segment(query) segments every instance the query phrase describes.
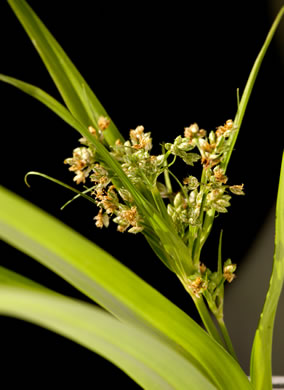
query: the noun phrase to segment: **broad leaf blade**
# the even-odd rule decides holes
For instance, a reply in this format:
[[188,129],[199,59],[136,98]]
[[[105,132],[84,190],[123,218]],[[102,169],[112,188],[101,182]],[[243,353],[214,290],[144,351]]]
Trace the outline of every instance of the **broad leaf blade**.
[[[8,0],[9,4],[27,33],[56,85],[63,99],[73,116],[85,126],[87,127],[91,125],[97,128],[97,121],[100,116],[105,116],[109,117],[105,110],[86,82],[58,43],[34,12],[24,0]],[[112,121],[107,130],[104,132],[105,138],[109,144],[113,144],[118,138],[123,140],[123,138]]]
[[210,390],[215,388],[191,363],[148,333],[129,325],[123,324],[108,314],[88,304],[69,298],[45,291],[26,288],[5,287],[0,286],[0,313],[27,320],[56,332],[78,343],[108,359],[124,371],[145,389],[183,389],[194,388]]
[[250,385],[244,373],[233,358],[189,317],[169,301],[129,270],[105,252],[58,221],[3,188],[0,191],[0,237],[16,247],[30,255],[55,272],[125,322],[148,329],[153,328],[161,335],[172,340],[185,350],[192,362],[196,362],[195,366],[202,366],[210,380],[215,383],[218,388],[243,389],[250,389]]
[[284,279],[284,153],[283,155],[276,209],[275,242],[275,247],[273,268],[268,291],[254,340],[251,358],[251,376],[253,385],[256,390],[267,389],[272,388],[271,379],[272,381],[271,363],[272,341],[275,316],[280,295],[283,287]]

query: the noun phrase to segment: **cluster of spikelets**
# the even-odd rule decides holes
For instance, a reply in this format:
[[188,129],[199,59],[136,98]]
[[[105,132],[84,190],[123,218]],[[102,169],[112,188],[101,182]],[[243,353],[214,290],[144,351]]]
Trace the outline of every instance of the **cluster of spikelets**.
[[[184,129],[184,137],[178,136],[173,143],[165,143],[163,153],[157,156],[151,155],[152,141],[150,132],[145,132],[143,126],[139,126],[134,130],[130,130],[130,139],[123,143],[119,140],[109,149],[112,156],[118,161],[128,178],[136,185],[142,184],[151,190],[155,185],[159,190],[162,198],[168,198],[167,209],[180,236],[184,236],[189,225],[195,226],[201,223],[199,219],[201,208],[206,210],[212,209],[222,213],[227,212],[231,197],[228,193],[243,194],[243,186],[230,186],[226,184],[228,179],[220,165],[223,155],[226,150],[226,142],[233,130],[233,122],[229,119],[224,126],[219,126],[216,131],[210,131],[208,138],[206,131],[194,124]],[[80,143],[85,146],[77,147],[73,152],[73,157],[67,158],[64,162],[70,165],[69,170],[75,173],[74,181],[78,184],[85,183],[88,178],[92,184],[92,193],[100,210],[95,217],[96,226],[100,228],[109,226],[110,216],[118,226],[118,231],[123,232],[137,233],[143,231],[143,221],[129,191],[122,187],[118,188],[112,180],[112,176],[102,162],[97,160],[95,149],[86,138],[80,138]],[[188,165],[192,165],[200,159],[204,169],[204,176],[201,183],[195,176],[184,177],[182,184],[177,180],[180,185],[180,189],[176,194],[170,193],[165,185],[157,180],[160,175],[172,165],[176,157],[180,157]],[[89,131],[103,142],[103,131],[109,126],[109,119],[102,117],[98,120],[99,132],[90,127]],[[174,159],[169,165],[168,158],[172,155]],[[192,152],[193,149],[198,149],[199,153]]]
[[[144,132],[144,126],[139,126],[129,132],[129,139],[125,142],[117,141],[114,145],[109,147],[104,142],[104,132],[110,123],[107,118],[101,117],[98,122],[99,131],[89,126],[90,133],[106,146],[114,159],[120,164],[121,168],[137,189],[147,188],[151,192],[155,187],[167,204],[167,211],[178,234],[186,245],[190,245],[192,229],[202,228],[202,213],[211,211],[225,213],[230,205],[231,194],[243,195],[243,185],[227,185],[228,179],[222,166],[223,158],[227,150],[230,136],[234,130],[234,122],[230,120],[207,135],[207,131],[200,129],[196,123],[184,129],[184,134],[177,137],[174,142],[164,144],[160,155],[151,155],[152,145],[151,132]],[[86,192],[90,192],[99,209],[98,213],[94,218],[97,228],[108,227],[111,219],[117,224],[117,231],[122,232],[137,233],[142,232],[145,226],[144,221],[130,192],[123,187],[96,152],[95,147],[84,137],[79,140],[82,146],[75,148],[71,158],[67,158],[64,162],[70,166],[69,170],[75,173],[74,181],[78,184],[84,184]],[[209,304],[214,309],[216,298],[212,299],[226,279],[229,283],[234,279],[236,266],[229,259],[224,265],[222,271],[212,272],[203,265],[187,279],[187,287],[197,298],[204,294]],[[201,180],[191,174],[180,181],[170,170],[176,159],[181,158],[186,165],[193,166],[197,161],[201,162],[203,168]],[[177,192],[173,192],[171,186],[164,184],[159,178],[162,173],[172,176],[180,188]],[[85,186],[88,179],[89,185]]]
[[221,303],[216,304],[218,294],[220,299],[223,295],[222,289],[225,281],[230,283],[236,278],[235,272],[237,265],[232,263],[231,259],[229,259],[224,262],[222,269],[222,272],[217,271],[213,272],[202,263],[200,263],[199,272],[194,273],[190,275],[187,281],[187,286],[190,291],[199,299],[203,293],[212,311],[216,313]]

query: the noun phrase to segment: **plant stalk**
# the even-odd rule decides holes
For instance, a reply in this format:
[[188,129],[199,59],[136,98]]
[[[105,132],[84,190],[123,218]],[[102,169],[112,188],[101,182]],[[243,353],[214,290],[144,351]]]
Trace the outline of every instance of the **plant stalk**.
[[226,347],[222,338],[217,328],[214,323],[207,307],[204,302],[203,298],[198,298],[192,294],[192,293],[187,290],[190,294],[194,302],[202,321],[208,333],[220,344],[224,347]]
[[217,320],[223,337],[228,351],[235,359],[237,362],[238,360],[238,359],[232,343],[230,336],[224,321],[223,318],[224,317],[216,317]]

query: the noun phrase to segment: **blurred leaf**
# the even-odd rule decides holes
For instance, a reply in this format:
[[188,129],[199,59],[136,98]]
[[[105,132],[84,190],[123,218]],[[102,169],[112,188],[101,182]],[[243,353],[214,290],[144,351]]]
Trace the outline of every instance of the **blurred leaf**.
[[145,389],[186,389],[190,387],[207,390],[215,388],[190,362],[152,335],[143,330],[122,323],[103,311],[89,304],[51,292],[39,290],[35,293],[35,289],[6,286],[0,286],[0,313],[29,321],[49,329],[66,337],[105,357],[120,368]]
[[269,287],[257,330],[255,335],[251,357],[251,379],[255,389],[259,390],[272,388],[271,379],[272,379],[271,362],[272,343],[274,322],[278,303],[283,286],[284,278],[284,153],[283,155],[276,209],[275,243],[275,247],[273,268]]
[[206,373],[208,379],[214,383],[218,388],[243,389],[250,389],[250,385],[244,373],[234,359],[198,325],[189,317],[173,304],[146,283],[104,251],[47,214],[6,190],[0,187],[0,236],[9,243],[33,257],[44,265],[58,274],[92,299],[100,304],[124,322],[134,325],[152,332],[163,341],[174,348],[189,359],[194,366]]
[[9,285],[7,286],[21,287],[36,288],[37,290],[40,289],[44,289],[46,288],[37,283],[17,273],[0,266],[0,286]]

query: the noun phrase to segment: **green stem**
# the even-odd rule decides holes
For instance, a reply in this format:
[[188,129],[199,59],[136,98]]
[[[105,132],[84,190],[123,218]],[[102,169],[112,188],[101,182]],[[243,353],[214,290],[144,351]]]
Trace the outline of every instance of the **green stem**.
[[[65,207],[75,200],[81,197],[82,196],[81,193],[76,194],[73,198],[69,200],[62,206],[61,206],[60,210],[62,211]],[[82,191],[82,194],[86,194],[94,190],[95,186],[88,188],[84,191]]]
[[30,187],[30,186],[27,180],[28,176],[33,175],[39,176],[49,180],[55,183],[72,191],[88,200],[96,205],[97,204],[95,200],[91,197],[87,195],[86,196],[86,191],[82,192],[68,185],[61,181],[42,173],[34,171],[31,171],[26,174],[24,179],[27,186]]
[[192,257],[195,267],[198,267],[200,259],[200,255],[202,247],[202,243],[201,241],[203,236],[204,216],[205,213],[205,219],[207,214],[204,210],[204,206],[206,199],[206,195],[205,187],[207,183],[206,172],[207,171],[203,168],[200,186],[200,191],[204,192],[203,193],[202,200],[200,208],[200,216],[201,226],[198,230],[197,236],[194,242],[192,250]]
[[172,187],[171,182],[168,171],[166,170],[164,170],[164,175],[165,183],[167,188],[168,194],[171,194],[172,192]]
[[216,318],[217,320],[222,334],[226,345],[227,349],[232,356],[238,361],[238,359],[232,343],[230,336],[224,321],[223,318],[217,317]]
[[168,223],[169,221],[169,216],[164,202],[156,186],[151,188],[151,193],[157,209],[165,219]]
[[[168,165],[167,158],[166,158],[163,165],[164,165],[165,169],[164,172],[164,176],[165,184],[167,188],[168,193],[171,194],[172,192],[172,187],[170,177],[167,169],[168,167]],[[165,154],[165,148],[163,144],[162,147],[162,153]]]
[[217,329],[217,328],[214,323],[207,307],[204,302],[203,298],[198,298],[194,296],[191,294],[193,300],[200,316],[203,323],[205,327],[208,332],[217,342],[223,346],[225,347],[224,342]]
[[169,170],[168,171],[172,176],[175,180],[179,186],[181,190],[182,191],[185,198],[187,199],[187,194],[182,184],[176,176]]
[[200,216],[201,226],[198,230],[197,236],[193,245],[192,253],[192,257],[193,261],[195,267],[198,268],[200,260],[201,248],[201,240],[203,229],[204,210],[204,206],[206,194],[204,192],[203,195],[201,205],[201,209]]
[[201,248],[202,248],[206,241],[212,229],[213,224],[215,216],[215,210],[213,209],[211,209],[207,212],[206,212],[203,224],[202,231],[202,235],[200,240],[200,244]]

